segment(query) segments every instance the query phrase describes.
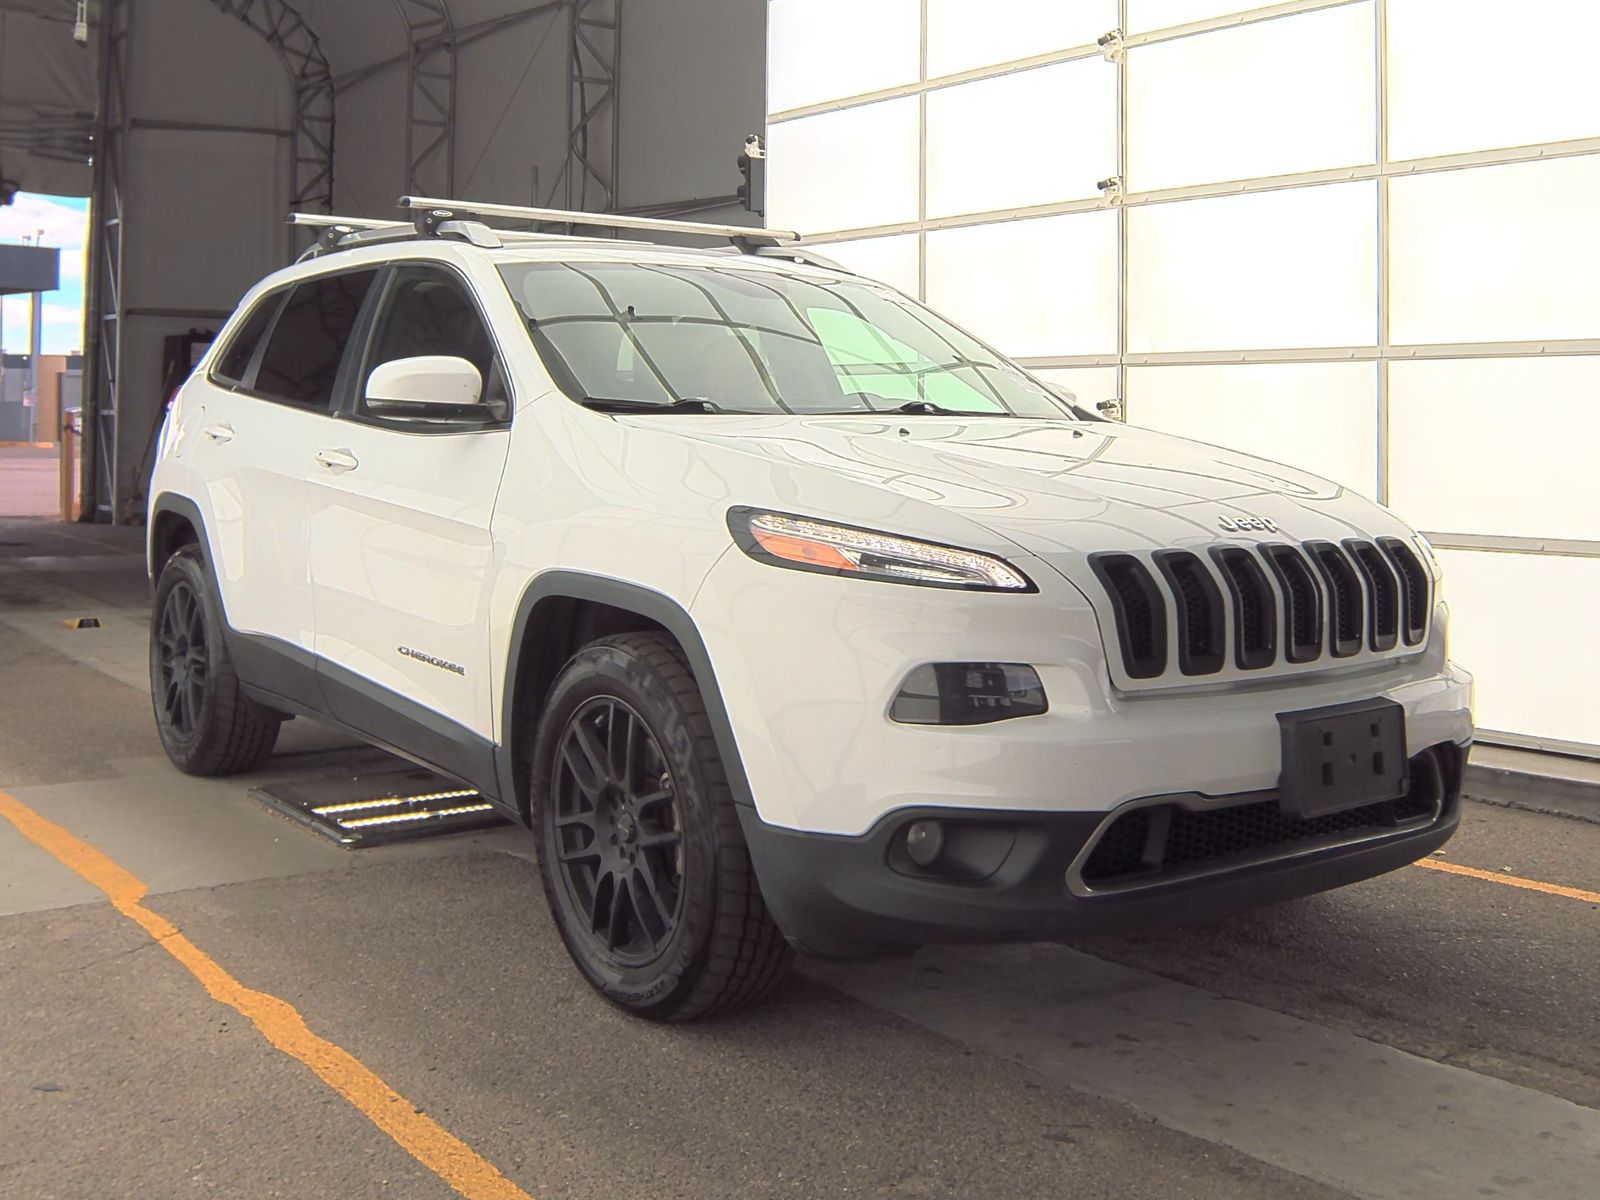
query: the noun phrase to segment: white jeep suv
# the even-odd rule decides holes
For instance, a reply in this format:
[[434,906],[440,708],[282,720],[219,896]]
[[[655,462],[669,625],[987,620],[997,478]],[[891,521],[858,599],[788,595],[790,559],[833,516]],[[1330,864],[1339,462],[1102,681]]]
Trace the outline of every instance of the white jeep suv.
[[797,249],[745,238],[739,251],[505,233],[435,214],[416,228],[335,229],[317,252],[252,289],[169,409],[149,496],[154,716],[173,762],[198,775],[245,770],[264,759],[287,715],[313,715],[464,782],[535,833],[547,901],[575,962],[602,994],[640,1015],[681,1021],[761,997],[781,978],[793,948],[830,956],[878,955],[936,941],[1058,938],[1228,911],[1369,878],[1428,854],[1453,834],[1471,725],[1471,678],[1448,661],[1438,570],[1428,544],[1392,513],[1338,485],[1254,457],[1098,419],[918,303]]

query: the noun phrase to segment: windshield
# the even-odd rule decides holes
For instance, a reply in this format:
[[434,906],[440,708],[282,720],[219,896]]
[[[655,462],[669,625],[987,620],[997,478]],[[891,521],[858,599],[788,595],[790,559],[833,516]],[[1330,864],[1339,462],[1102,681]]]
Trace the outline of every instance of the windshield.
[[1040,382],[933,313],[887,287],[851,278],[743,270],[735,266],[542,262],[508,264],[500,268],[555,381],[573,397],[656,406],[688,399],[711,401],[716,411],[806,414],[897,410],[1042,417],[1069,417],[1069,410]]

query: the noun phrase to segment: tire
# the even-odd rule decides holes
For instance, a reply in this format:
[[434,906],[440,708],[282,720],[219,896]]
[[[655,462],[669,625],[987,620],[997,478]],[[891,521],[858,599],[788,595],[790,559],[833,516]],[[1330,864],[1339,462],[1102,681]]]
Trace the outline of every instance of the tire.
[[222,609],[200,548],[191,544],[176,551],[165,564],[156,586],[151,618],[150,657],[152,703],[158,731],[167,755],[180,770],[196,776],[224,775],[250,770],[271,755],[283,717],[244,696],[224,643]]
[[661,633],[628,633],[593,642],[571,660],[556,681],[532,736],[530,803],[546,900],[570,955],[589,982],[605,997],[633,1014],[657,1021],[686,1021],[718,1015],[770,995],[785,978],[793,953],[764,905],[699,688],[676,643]]

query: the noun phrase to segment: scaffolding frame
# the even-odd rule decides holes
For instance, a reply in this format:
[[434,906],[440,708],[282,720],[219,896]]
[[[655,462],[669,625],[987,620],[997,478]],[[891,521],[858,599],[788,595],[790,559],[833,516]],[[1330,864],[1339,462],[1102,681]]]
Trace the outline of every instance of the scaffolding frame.
[[[565,209],[609,211],[616,206],[620,170],[618,130],[622,0],[572,0],[569,19],[567,124],[568,130],[568,155],[557,181],[565,183]],[[590,184],[597,188],[596,204],[591,207]]]
[[[132,129],[155,128],[181,132],[240,132],[236,129],[198,121],[138,121],[128,112],[131,21],[131,0],[104,0],[101,10],[99,56],[99,108],[94,125],[92,198],[85,338],[84,434],[81,454],[85,518],[119,523],[139,516],[118,502],[123,493],[119,433],[122,366],[126,323],[130,316],[189,316],[214,319],[217,313],[129,312],[124,293],[124,247],[127,230],[125,166]],[[293,122],[290,130],[254,129],[246,132],[281,134],[290,138],[291,167],[288,198],[290,209],[327,211],[331,207],[334,172],[335,88],[329,65],[314,31],[288,0],[211,0],[218,10],[239,20],[265,40],[281,60],[293,88]]]
[[454,191],[454,151],[456,138],[457,42],[455,25],[447,0],[393,0],[406,29],[408,41],[408,72],[405,151],[406,170],[405,187],[412,191],[431,191],[447,195]]

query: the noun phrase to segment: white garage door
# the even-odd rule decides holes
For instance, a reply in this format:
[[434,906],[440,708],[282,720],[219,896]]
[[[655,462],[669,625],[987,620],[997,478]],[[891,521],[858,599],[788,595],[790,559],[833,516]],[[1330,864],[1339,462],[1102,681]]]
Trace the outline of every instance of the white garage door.
[[920,296],[1087,400],[1122,397],[1130,421],[1229,444],[1311,469],[1395,507],[1440,546],[1454,619],[1453,655],[1479,674],[1479,721],[1486,739],[1591,752],[1600,741],[1600,96],[1591,61],[1600,39],[1600,4],[1526,0],[1511,11],[1499,0],[1306,0],[1251,9],[1223,0],[769,0],[769,224],[814,234],[838,260]]

